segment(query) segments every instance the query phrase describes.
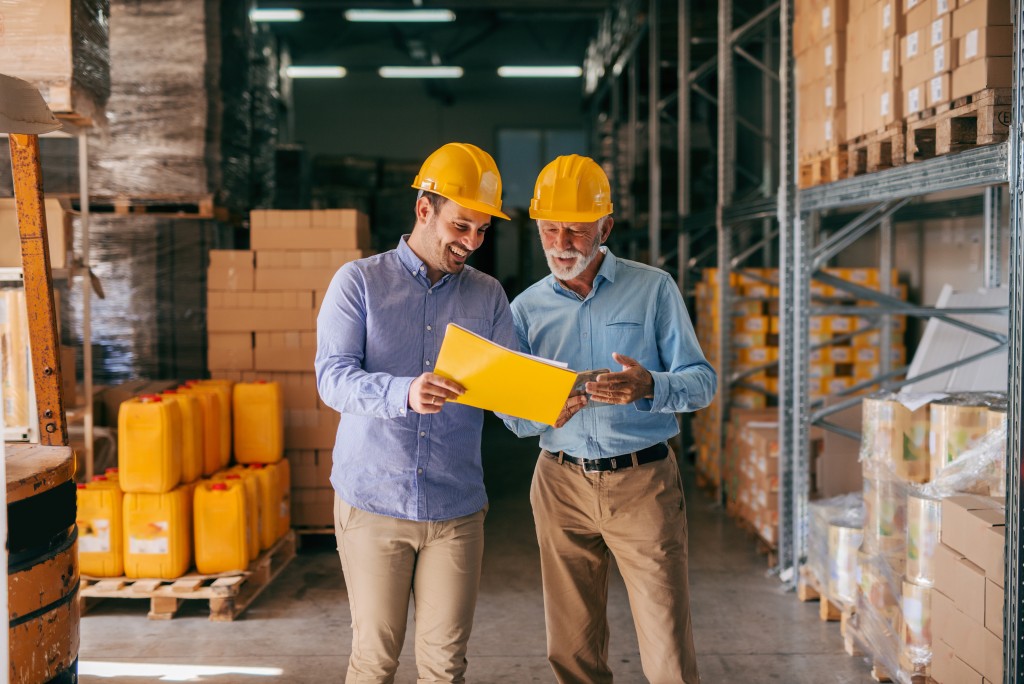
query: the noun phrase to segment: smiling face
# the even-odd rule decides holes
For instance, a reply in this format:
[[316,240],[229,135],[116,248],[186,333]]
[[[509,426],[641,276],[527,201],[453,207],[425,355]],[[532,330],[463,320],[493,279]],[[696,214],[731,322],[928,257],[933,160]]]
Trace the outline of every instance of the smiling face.
[[594,222],[584,223],[543,221],[538,221],[538,228],[545,255],[552,274],[560,280],[567,281],[573,280],[588,273],[593,277],[601,263],[597,258],[600,253],[599,248],[610,232],[612,220],[609,216]]
[[432,202],[430,197],[424,196],[417,200],[416,209],[417,222],[409,241],[409,245],[426,266],[430,280],[435,283],[443,274],[461,273],[469,256],[482,245],[486,231],[490,226],[493,217],[485,213],[465,208],[452,201]]

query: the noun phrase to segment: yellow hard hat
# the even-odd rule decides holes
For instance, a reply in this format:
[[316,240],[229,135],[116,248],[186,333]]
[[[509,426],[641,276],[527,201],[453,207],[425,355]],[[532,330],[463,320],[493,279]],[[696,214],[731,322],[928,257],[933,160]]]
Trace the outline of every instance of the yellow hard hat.
[[506,219],[510,219],[501,209],[502,184],[500,175],[493,159],[488,153],[474,145],[466,143],[447,143],[431,154],[424,162],[412,186],[416,189],[435,193],[452,201],[463,207]]
[[532,219],[564,222],[592,222],[612,213],[613,209],[609,181],[604,171],[593,159],[573,154],[558,157],[547,165],[538,176],[529,214]]

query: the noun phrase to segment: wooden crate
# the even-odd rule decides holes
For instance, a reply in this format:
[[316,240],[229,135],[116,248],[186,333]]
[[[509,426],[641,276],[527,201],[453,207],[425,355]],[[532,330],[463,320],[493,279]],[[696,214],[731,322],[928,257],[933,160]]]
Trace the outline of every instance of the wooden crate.
[[910,162],[917,161],[1007,140],[1009,134],[1012,90],[1005,89],[986,89],[974,94],[959,98],[949,103],[924,110],[907,118],[906,145],[906,160]]
[[111,598],[150,599],[148,618],[155,620],[168,620],[173,618],[185,600],[209,601],[210,621],[233,621],[252,603],[296,556],[296,535],[290,531],[252,562],[246,571],[213,575],[191,574],[172,580],[157,579],[101,578],[82,576],[79,594],[82,614],[101,600]]

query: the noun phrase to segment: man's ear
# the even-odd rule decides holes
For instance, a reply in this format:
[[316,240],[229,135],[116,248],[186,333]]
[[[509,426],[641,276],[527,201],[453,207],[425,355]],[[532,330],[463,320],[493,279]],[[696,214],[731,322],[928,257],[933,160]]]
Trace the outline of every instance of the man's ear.
[[427,223],[432,216],[433,212],[433,208],[429,199],[424,195],[417,199],[415,207],[415,213],[417,221]]
[[609,238],[614,222],[613,216],[609,215],[604,219],[604,223],[601,232],[601,245]]

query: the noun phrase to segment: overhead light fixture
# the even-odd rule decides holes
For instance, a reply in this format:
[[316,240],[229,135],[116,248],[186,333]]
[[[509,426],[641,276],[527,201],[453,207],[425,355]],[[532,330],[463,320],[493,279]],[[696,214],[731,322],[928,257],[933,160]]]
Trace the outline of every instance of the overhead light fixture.
[[285,8],[273,9],[261,9],[255,8],[250,10],[249,17],[252,22],[297,22],[303,20],[304,14],[300,9],[289,9]]
[[464,72],[462,68],[457,66],[384,66],[377,71],[382,78],[461,78]]
[[291,78],[344,78],[347,74],[347,70],[341,66],[297,66],[294,65],[286,67],[285,74]]
[[449,10],[441,9],[382,10],[372,9],[351,9],[344,12],[345,19],[351,22],[407,22],[436,23],[453,22],[456,18],[455,13]]
[[500,77],[511,78],[528,78],[532,77],[549,78],[579,78],[582,74],[582,68],[578,66],[502,66],[498,68],[497,72]]

